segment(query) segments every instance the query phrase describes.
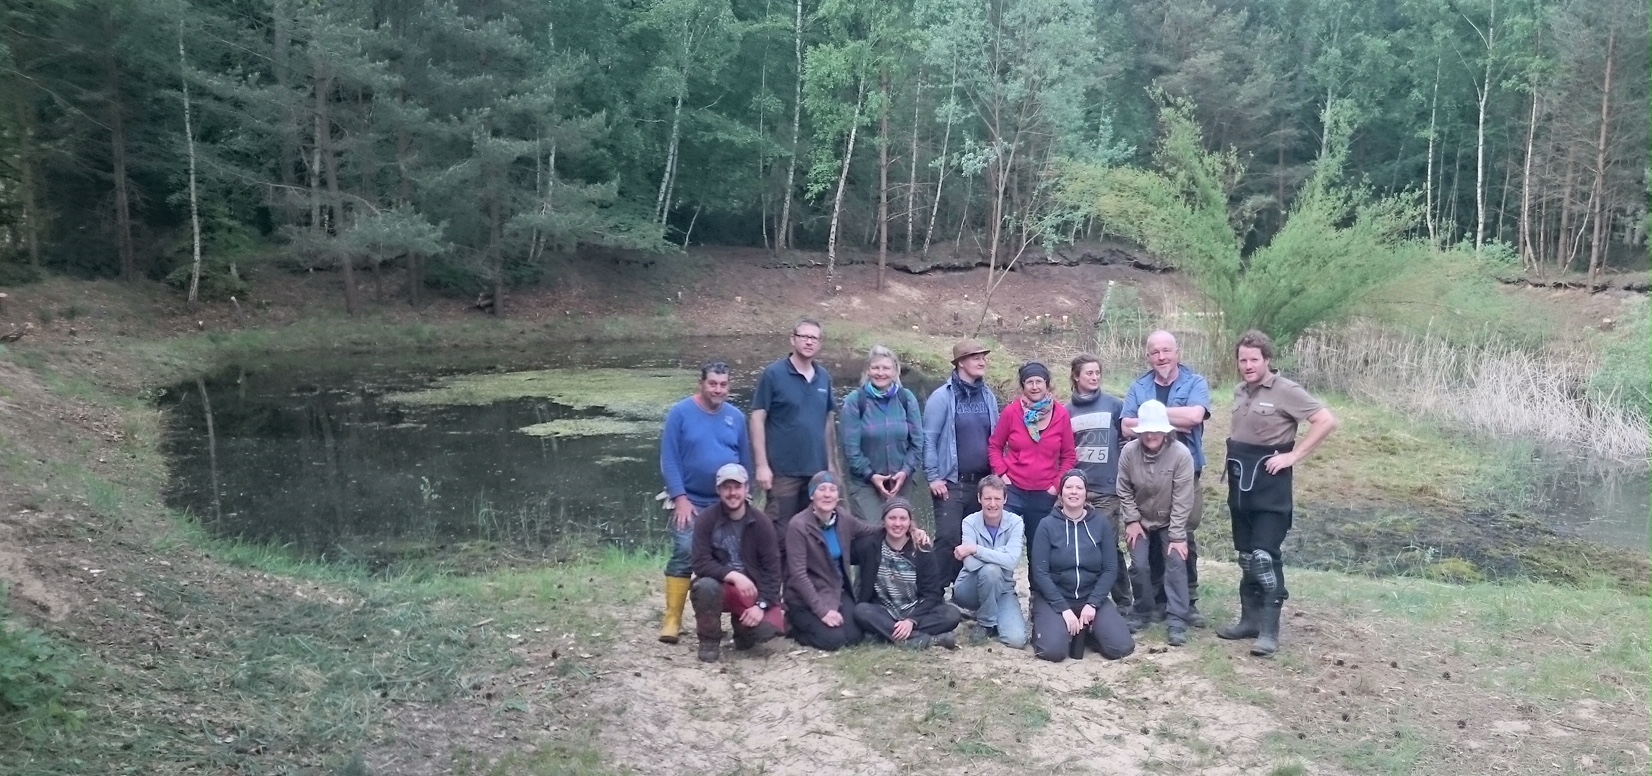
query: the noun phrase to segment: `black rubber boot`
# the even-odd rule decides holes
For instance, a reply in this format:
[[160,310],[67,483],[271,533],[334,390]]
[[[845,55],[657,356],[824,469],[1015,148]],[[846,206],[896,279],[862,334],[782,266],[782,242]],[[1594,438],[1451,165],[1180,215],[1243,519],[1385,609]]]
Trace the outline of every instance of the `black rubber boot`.
[[1282,607],[1282,602],[1261,606],[1258,618],[1260,626],[1258,635],[1250,650],[1251,655],[1259,657],[1272,657],[1278,649],[1279,630]]
[[1241,616],[1237,622],[1218,628],[1215,633],[1220,639],[1233,640],[1257,637],[1260,631],[1259,613],[1262,594],[1260,586],[1253,578],[1251,572],[1251,556],[1246,553],[1239,553],[1238,562],[1242,570],[1242,576],[1239,586],[1239,596],[1241,608]]
[[1085,652],[1085,643],[1087,636],[1086,632],[1082,632],[1077,636],[1072,637],[1069,647],[1068,658],[1075,660],[1083,660]]

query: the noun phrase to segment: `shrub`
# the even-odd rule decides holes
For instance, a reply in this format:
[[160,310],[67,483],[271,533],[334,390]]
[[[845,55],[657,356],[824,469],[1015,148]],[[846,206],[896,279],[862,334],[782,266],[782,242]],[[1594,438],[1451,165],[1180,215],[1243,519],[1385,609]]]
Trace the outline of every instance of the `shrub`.
[[63,701],[71,681],[71,657],[38,630],[9,623],[4,615],[3,590],[0,590],[0,722],[16,722],[27,730],[33,730],[77,723],[82,714],[66,710]]
[[1157,171],[1076,164],[1064,172],[1058,199],[1100,217],[1109,230],[1140,243],[1182,269],[1223,314],[1221,328],[1231,336],[1252,328],[1267,332],[1283,347],[1311,327],[1347,315],[1353,303],[1413,265],[1421,251],[1404,237],[1421,217],[1414,196],[1376,198],[1362,182],[1346,180],[1345,171],[1352,125],[1345,111],[1328,107],[1325,114],[1325,149],[1292,205],[1286,222],[1270,243],[1245,256],[1243,230],[1257,204],[1250,201],[1229,207],[1244,169],[1235,152],[1215,153],[1206,150],[1190,104],[1161,95],[1164,135],[1155,154]]

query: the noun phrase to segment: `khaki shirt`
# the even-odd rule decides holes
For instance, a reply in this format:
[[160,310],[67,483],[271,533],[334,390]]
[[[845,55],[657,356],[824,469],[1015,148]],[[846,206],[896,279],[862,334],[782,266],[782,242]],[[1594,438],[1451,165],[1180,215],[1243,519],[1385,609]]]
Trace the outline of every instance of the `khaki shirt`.
[[1299,423],[1324,408],[1324,404],[1310,394],[1300,385],[1273,372],[1254,388],[1242,382],[1235,388],[1230,440],[1264,446],[1280,446],[1292,443],[1296,437]]

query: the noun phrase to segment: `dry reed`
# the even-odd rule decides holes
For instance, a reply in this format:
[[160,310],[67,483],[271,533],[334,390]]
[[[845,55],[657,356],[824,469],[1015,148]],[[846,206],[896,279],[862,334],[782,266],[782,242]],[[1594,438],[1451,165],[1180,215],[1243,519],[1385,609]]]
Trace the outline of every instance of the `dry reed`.
[[1490,342],[1460,346],[1431,335],[1402,335],[1362,321],[1337,329],[1302,337],[1291,350],[1297,376],[1311,384],[1384,406],[1411,417],[1438,422],[1461,430],[1507,438],[1516,438],[1620,464],[1648,467],[1652,449],[1652,426],[1645,415],[1635,414],[1614,403],[1591,400],[1587,387],[1597,369],[1596,356],[1587,349],[1554,347],[1528,352]]

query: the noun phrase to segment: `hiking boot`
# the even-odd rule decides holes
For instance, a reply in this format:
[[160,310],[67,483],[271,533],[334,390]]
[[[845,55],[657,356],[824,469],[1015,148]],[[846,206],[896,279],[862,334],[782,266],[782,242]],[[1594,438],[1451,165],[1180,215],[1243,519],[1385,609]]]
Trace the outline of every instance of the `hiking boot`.
[[1173,626],[1168,629],[1167,642],[1169,646],[1176,647],[1186,646],[1188,638],[1186,627]]
[[1189,608],[1186,619],[1187,625],[1194,628],[1204,629],[1208,627],[1208,621],[1204,614],[1197,609],[1196,602],[1190,602]]
[[958,646],[954,632],[946,632],[932,637],[932,644],[947,650],[957,650]]
[[1149,624],[1149,616],[1146,612],[1132,611],[1126,618],[1127,628],[1131,634],[1136,634],[1147,628]]
[[998,635],[997,628],[993,626],[984,626],[977,622],[974,628],[972,628],[968,639],[969,646],[984,646],[998,639]]
[[1262,606],[1258,614],[1259,630],[1257,637],[1250,650],[1251,655],[1259,657],[1272,657],[1279,647],[1279,628],[1282,603],[1275,604]]
[[933,645],[933,638],[928,634],[914,632],[906,639],[900,643],[900,646],[910,649],[917,650],[925,650],[929,648]]
[[699,644],[698,653],[698,658],[701,662],[712,663],[718,662],[720,658],[720,647],[719,640],[702,639]]

